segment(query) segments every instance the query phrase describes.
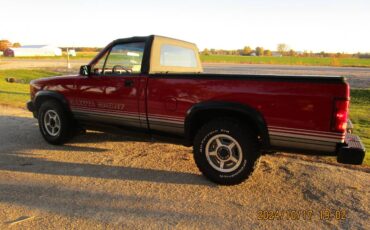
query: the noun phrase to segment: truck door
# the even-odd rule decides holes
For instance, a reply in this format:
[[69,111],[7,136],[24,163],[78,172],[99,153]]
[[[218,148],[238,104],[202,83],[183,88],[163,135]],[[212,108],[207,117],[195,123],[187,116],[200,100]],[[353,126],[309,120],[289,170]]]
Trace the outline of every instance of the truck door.
[[122,43],[113,45],[101,58],[91,65],[91,72],[90,76],[80,76],[76,82],[76,92],[73,100],[71,100],[71,107],[74,114],[78,119],[95,121],[126,126],[141,127],[147,128],[146,117],[141,119],[140,114],[145,115],[145,111],[139,112],[139,99],[141,91],[141,87],[145,87],[146,81],[145,76],[141,75],[141,66],[144,50],[145,42],[132,42],[130,43]]

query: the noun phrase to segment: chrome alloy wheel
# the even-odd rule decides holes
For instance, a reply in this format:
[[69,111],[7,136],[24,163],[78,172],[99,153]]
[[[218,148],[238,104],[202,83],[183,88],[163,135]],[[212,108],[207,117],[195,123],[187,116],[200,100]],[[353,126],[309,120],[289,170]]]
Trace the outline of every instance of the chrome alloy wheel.
[[59,135],[61,128],[61,124],[59,116],[56,111],[52,110],[47,110],[44,115],[44,126],[47,133],[51,136],[55,136]]
[[242,149],[238,142],[232,137],[228,135],[224,134],[218,134],[209,139],[208,143],[207,141],[205,152],[208,163],[215,169],[218,171],[225,173],[233,172],[235,170],[239,167],[242,161]]

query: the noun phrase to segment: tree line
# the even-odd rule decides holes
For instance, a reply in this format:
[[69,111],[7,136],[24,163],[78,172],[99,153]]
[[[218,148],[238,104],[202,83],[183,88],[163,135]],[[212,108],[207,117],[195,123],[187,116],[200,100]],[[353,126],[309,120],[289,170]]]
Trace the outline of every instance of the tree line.
[[14,48],[21,47],[21,44],[19,42],[11,43],[10,41],[6,40],[0,40],[0,51],[2,51],[2,52],[9,48],[14,47]]
[[[363,53],[349,54],[337,52],[338,53],[329,53],[324,51],[317,53],[311,52],[313,51],[307,52],[309,51],[298,52],[292,49],[285,43],[281,43],[277,45],[276,51],[272,51],[268,49],[264,49],[263,47],[259,46],[254,49],[253,50],[250,46],[246,46],[242,49],[233,50],[215,49],[211,49],[205,48],[200,54],[207,55],[230,55],[253,56],[289,56],[296,57],[294,56],[305,57],[330,57],[343,58],[347,57],[370,58],[370,53]],[[4,51],[8,48],[17,47],[21,47],[21,44],[18,42],[12,43],[7,40],[0,40],[0,51]],[[78,52],[98,52],[103,48],[93,47],[73,47]],[[63,51],[67,49],[62,47]]]
[[[16,48],[21,47],[21,44],[18,42],[12,43],[8,40],[0,40],[0,51],[4,52],[6,49],[11,48]],[[98,52],[103,48],[93,47],[74,47],[74,49],[78,52]],[[62,47],[62,49],[64,52],[67,48],[66,47]]]
[[[103,48],[95,47],[73,47],[73,49],[77,52],[100,52],[102,49]],[[66,51],[67,47],[60,47],[63,51]],[[71,47],[69,47],[67,48],[71,49]]]
[[276,51],[272,51],[259,46],[254,49],[253,50],[250,46],[246,46],[242,49],[233,50],[215,49],[211,49],[205,48],[200,54],[207,55],[229,55],[252,56],[275,56],[308,57],[325,57],[346,58],[352,57],[365,58],[370,58],[370,54],[366,53],[357,53],[353,54],[341,53],[339,52],[335,53],[323,52],[325,51],[315,53],[311,51],[307,51],[299,52],[292,49],[285,43],[281,43],[277,45]]

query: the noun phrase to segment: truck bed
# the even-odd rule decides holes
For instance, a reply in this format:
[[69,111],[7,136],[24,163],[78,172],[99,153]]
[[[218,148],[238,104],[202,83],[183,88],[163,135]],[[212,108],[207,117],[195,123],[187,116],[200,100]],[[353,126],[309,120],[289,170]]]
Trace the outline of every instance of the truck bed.
[[[217,74],[204,73],[200,74],[151,74],[148,81],[148,112],[150,128],[163,131],[176,133],[181,135],[184,129],[185,118],[193,105],[204,102],[228,102],[235,103],[235,106],[247,106],[261,114],[266,124],[272,146],[312,150],[317,150],[325,152],[335,152],[336,144],[344,141],[343,133],[336,133],[332,131],[331,122],[333,118],[334,102],[337,98],[345,99],[349,97],[348,85],[344,77],[334,76],[297,76],[281,75]],[[167,126],[166,122],[159,122],[155,119],[151,120],[150,114],[157,114],[180,119],[183,123],[176,124],[172,123]],[[169,103],[176,104],[176,110],[172,111],[166,109]],[[175,102],[167,102],[168,98]],[[164,108],[157,105],[164,104]]]
[[167,74],[153,74],[150,76],[157,77],[164,77],[188,79],[204,79],[227,80],[256,80],[279,81],[290,81],[307,82],[330,83],[345,83],[347,78],[340,76],[333,76],[311,75],[269,75],[237,74],[228,74],[206,73],[190,74],[186,73],[182,74],[175,74],[169,73]]

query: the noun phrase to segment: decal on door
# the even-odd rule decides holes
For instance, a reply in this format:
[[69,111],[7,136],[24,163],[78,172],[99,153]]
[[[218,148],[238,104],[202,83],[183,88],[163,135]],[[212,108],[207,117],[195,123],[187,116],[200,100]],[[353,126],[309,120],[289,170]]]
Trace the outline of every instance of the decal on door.
[[98,101],[96,102],[92,100],[86,99],[71,99],[70,102],[71,107],[75,107],[76,108],[80,107],[87,108],[91,108],[107,110],[113,110],[124,111],[125,107],[125,104],[119,103],[110,103],[100,102]]

